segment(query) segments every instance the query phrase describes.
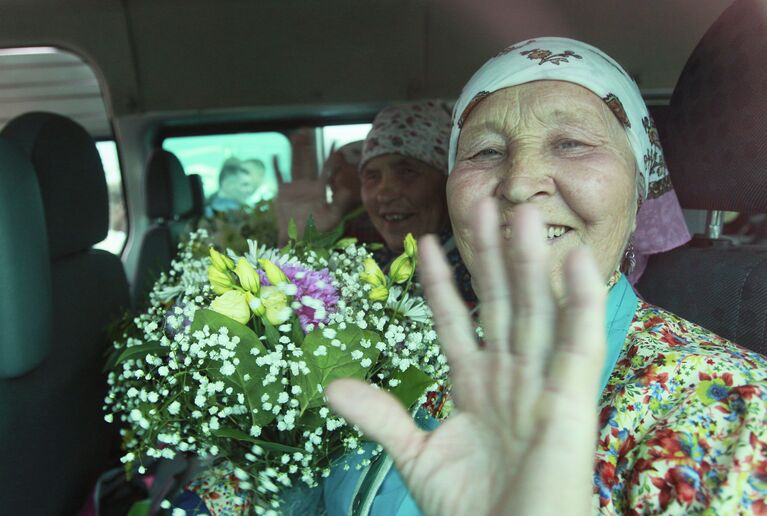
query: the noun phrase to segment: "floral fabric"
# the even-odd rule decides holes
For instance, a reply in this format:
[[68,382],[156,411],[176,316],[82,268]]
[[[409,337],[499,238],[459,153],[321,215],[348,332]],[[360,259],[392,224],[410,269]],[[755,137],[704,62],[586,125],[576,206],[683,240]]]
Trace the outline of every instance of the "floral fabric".
[[445,102],[438,100],[423,101],[391,105],[383,109],[375,118],[371,129],[364,142],[360,164],[360,170],[373,158],[388,154],[397,154],[419,160],[445,173],[449,170],[447,154],[451,123],[450,110]]
[[632,284],[638,280],[650,255],[666,251],[682,245],[691,239],[667,169],[657,129],[647,109],[637,85],[619,64],[597,48],[575,40],[564,38],[545,37],[525,41],[509,46],[482,66],[467,83],[454,107],[449,154],[449,170],[453,169],[461,129],[471,112],[482,100],[498,90],[539,80],[558,80],[577,84],[589,90],[603,100],[623,126],[643,181],[644,201],[637,215],[637,230],[632,238],[638,266],[636,272],[628,277]]
[[626,342],[600,402],[600,430],[594,479],[596,511],[602,514],[767,514],[767,358],[744,349],[664,310],[641,302],[627,336]]

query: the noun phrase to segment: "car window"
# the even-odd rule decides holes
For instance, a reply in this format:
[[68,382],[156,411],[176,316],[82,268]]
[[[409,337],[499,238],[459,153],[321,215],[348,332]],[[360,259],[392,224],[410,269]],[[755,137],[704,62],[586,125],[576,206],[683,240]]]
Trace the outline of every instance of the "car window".
[[348,143],[364,140],[373,125],[369,123],[361,124],[331,125],[322,127],[322,134],[324,151],[323,156],[326,157],[330,154],[330,149],[334,146],[336,149]]
[[[287,136],[278,132],[259,132],[194,136],[172,137],[164,139],[162,147],[176,155],[182,164],[187,174],[196,174],[201,175],[205,197],[208,199],[219,191],[219,177],[226,163],[256,161],[260,166],[255,167],[254,178],[255,185],[252,193],[245,195],[249,204],[273,198],[277,194],[278,184],[272,160],[277,159],[284,177],[289,181],[291,166],[291,146]],[[244,184],[242,188],[251,188]]]
[[126,213],[122,180],[118,155],[105,105],[102,89],[95,71],[79,56],[71,52],[51,47],[0,48],[0,127],[17,116],[34,111],[52,112],[71,118],[85,128],[94,139],[98,140],[97,147],[103,163],[109,194],[110,226],[107,239],[93,246],[117,254],[121,253],[127,237]]

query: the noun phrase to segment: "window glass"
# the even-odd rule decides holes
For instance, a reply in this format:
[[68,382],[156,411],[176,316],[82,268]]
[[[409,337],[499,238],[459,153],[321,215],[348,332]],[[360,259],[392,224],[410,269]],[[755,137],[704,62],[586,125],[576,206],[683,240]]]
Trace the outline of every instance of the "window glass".
[[323,140],[324,144],[323,155],[325,158],[329,155],[331,147],[335,146],[336,149],[348,143],[364,140],[373,125],[368,123],[366,124],[336,125],[323,127]]
[[125,209],[117,150],[114,141],[99,81],[91,66],[74,53],[51,47],[0,48],[0,124],[27,112],[40,111],[56,113],[72,119],[84,127],[93,138],[104,141],[97,144],[104,167],[109,191],[110,227],[107,238],[95,247],[119,254],[122,250],[126,240],[127,231],[125,215]]
[[[260,201],[271,199],[276,195],[278,187],[273,160],[277,159],[284,178],[289,180],[291,167],[291,148],[289,140],[284,134],[276,132],[263,132],[177,137],[166,138],[163,142],[163,148],[176,155],[182,164],[187,174],[197,174],[201,176],[206,200],[229,198],[250,206]],[[225,168],[229,170],[243,166],[252,173],[249,177],[244,174],[233,174],[240,177],[224,183],[218,181]],[[222,177],[234,177],[227,172]]]
[[101,158],[106,177],[109,199],[109,231],[106,239],[93,247],[106,250],[115,254],[120,254],[125,244],[127,237],[127,223],[126,210],[122,186],[122,179],[116,143],[112,141],[97,141],[97,148]]

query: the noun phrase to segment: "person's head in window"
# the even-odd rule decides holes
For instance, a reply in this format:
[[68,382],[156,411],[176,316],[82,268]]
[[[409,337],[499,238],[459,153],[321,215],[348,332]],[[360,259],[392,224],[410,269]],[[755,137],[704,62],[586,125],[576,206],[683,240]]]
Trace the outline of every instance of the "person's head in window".
[[273,190],[267,182],[266,179],[266,166],[262,160],[254,158],[253,158],[242,161],[242,167],[250,173],[254,184],[253,193],[249,200],[252,204],[266,198],[271,198],[274,194]]
[[360,165],[361,199],[374,225],[390,249],[397,252],[401,250],[405,236],[410,233],[417,237],[429,233],[440,233],[450,229],[445,194],[447,174],[447,152],[450,130],[450,110],[443,102],[430,100],[389,106],[376,116],[373,126],[364,143]]
[[222,210],[218,206],[213,206],[214,210],[223,211],[227,209],[236,209],[247,205],[248,199],[252,196],[256,189],[257,183],[249,169],[244,166],[243,162],[236,158],[229,158],[223,164],[219,176],[219,190],[214,196],[216,201],[222,205],[226,204],[231,206]]

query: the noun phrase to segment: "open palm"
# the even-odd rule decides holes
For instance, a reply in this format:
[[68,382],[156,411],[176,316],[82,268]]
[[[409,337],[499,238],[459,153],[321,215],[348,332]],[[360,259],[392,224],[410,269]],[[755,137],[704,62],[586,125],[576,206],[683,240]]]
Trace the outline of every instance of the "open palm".
[[591,512],[591,482],[596,441],[597,412],[596,405],[605,344],[604,325],[606,288],[587,249],[575,250],[565,265],[566,300],[558,305],[552,296],[548,267],[548,249],[539,215],[532,206],[519,206],[513,221],[511,246],[506,246],[499,233],[499,223],[496,204],[489,201],[478,208],[475,231],[477,236],[476,260],[483,275],[474,278],[481,304],[482,343],[477,342],[471,318],[453,283],[452,273],[435,239],[422,240],[420,273],[445,354],[449,357],[456,412],[432,433],[419,430],[403,407],[389,394],[354,380],[339,380],[328,389],[329,401],[338,412],[384,446],[389,453],[422,511],[427,515],[542,514],[586,514]]

